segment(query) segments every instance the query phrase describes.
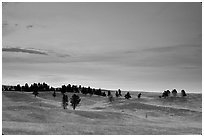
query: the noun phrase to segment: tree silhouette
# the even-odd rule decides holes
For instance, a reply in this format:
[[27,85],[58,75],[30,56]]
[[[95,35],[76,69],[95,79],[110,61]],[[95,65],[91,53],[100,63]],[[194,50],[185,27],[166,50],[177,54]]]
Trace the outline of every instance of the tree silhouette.
[[139,93],[138,96],[139,99],[141,97],[141,93]]
[[78,88],[80,91],[82,89],[80,84]]
[[181,95],[182,97],[187,96],[186,92],[184,91],[186,90],[181,90]]
[[108,96],[112,95],[111,94],[110,90],[109,92],[108,90]]
[[88,95],[87,89],[84,87],[82,87],[81,93],[86,95],[87,93]]
[[127,99],[131,98],[131,96],[129,92],[128,91],[126,95],[125,93],[125,98]]
[[116,98],[117,97],[119,97],[119,94],[117,90],[115,93]]
[[88,87],[87,91],[90,95],[91,97],[93,94],[93,90],[89,87]]
[[93,94],[96,94],[96,89],[94,87],[92,90]]
[[66,93],[66,89],[67,89],[65,85],[62,85],[61,93],[63,94]]
[[63,94],[62,101],[63,108],[66,109],[68,105],[68,96],[65,94]]
[[170,96],[170,92],[171,94],[170,90],[165,91],[167,92],[167,96]]
[[102,94],[100,87],[99,89],[95,91],[95,94],[101,96]]
[[29,87],[27,83],[25,83],[24,91],[28,92],[29,91]]
[[44,81],[42,84],[40,83],[37,84],[39,92],[40,91],[49,91],[50,90],[49,85],[47,85]]
[[118,91],[119,96],[122,96],[121,91],[119,88]]
[[67,92],[72,92],[72,88],[70,84],[68,84],[66,88]]
[[55,91],[55,88],[52,87],[51,86],[50,91]]
[[106,94],[105,92],[104,92],[102,92],[102,96],[104,96],[105,98]]
[[173,96],[176,97],[177,95],[177,91],[178,90],[174,89],[172,91]]
[[39,93],[37,89],[34,89],[33,94],[36,96],[34,97],[38,96]]
[[170,92],[171,91],[167,90],[162,93],[162,97],[167,98],[165,97],[169,97],[170,93]]
[[71,105],[75,111],[76,106],[78,105],[81,100],[79,96],[75,94],[73,94],[71,98],[71,102],[70,100]]
[[36,96],[34,97],[38,96],[39,92],[38,94],[38,86],[35,82],[33,85],[33,94]]
[[15,91],[21,91],[21,87],[20,84],[17,84],[17,86],[14,86]]
[[72,88],[71,92],[78,93],[79,93],[78,87],[74,85],[72,85],[72,86],[71,90]]

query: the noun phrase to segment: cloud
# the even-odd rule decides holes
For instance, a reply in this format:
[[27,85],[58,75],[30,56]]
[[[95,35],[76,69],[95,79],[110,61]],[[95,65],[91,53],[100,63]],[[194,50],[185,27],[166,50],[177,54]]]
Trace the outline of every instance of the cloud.
[[3,22],[2,25],[2,27],[7,26],[9,24],[7,22]]
[[[26,64],[26,63],[30,64],[35,63],[62,63],[75,62],[75,59],[73,60],[72,56],[68,54],[61,51],[51,50],[41,49],[17,47],[6,47],[2,48],[2,50],[3,54],[2,55],[2,61],[5,63],[21,63]],[[12,53],[21,53],[19,54],[10,54]]]
[[70,55],[68,54],[57,54],[57,56],[63,58],[70,57]]
[[196,50],[198,49],[199,50],[203,47],[200,45],[177,45],[173,46],[159,47],[151,48],[143,50],[143,51],[152,52],[156,52],[160,53],[169,52],[181,50],[185,51],[189,50],[187,51]]
[[27,29],[32,28],[33,28],[33,25],[27,25],[26,27]]
[[109,58],[108,62],[113,63],[111,64],[116,64],[133,67],[137,67],[156,68],[163,68],[168,69],[166,68],[177,69],[198,69],[202,68],[202,46],[198,44],[193,44],[195,45],[176,45],[172,46],[148,48],[141,50],[134,49],[121,52],[117,54],[112,54],[116,56]]
[[2,48],[2,51],[5,52],[19,52],[33,54],[45,55],[49,55],[47,53],[40,51],[39,51],[32,49],[26,49],[20,48],[14,47],[16,48]]

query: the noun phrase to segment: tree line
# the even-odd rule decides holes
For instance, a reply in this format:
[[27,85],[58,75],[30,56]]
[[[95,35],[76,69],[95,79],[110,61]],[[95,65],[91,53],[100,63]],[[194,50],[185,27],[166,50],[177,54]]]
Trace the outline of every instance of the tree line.
[[[20,91],[29,92],[33,92],[34,95],[37,96],[39,91],[54,91],[54,96],[56,96],[55,91],[60,92],[63,94],[67,92],[68,93],[81,93],[87,95],[88,93],[91,97],[93,95],[104,96],[104,97],[106,96],[110,97],[110,100],[112,100],[112,95],[110,90],[101,90],[101,88],[97,89],[89,87],[85,87],[80,85],[79,86],[75,85],[67,84],[69,85],[62,85],[61,87],[55,88],[50,86],[44,82],[42,83],[34,83],[29,86],[26,82],[25,85],[23,85],[17,84],[16,86],[12,86],[2,85],[2,91]],[[171,93],[173,97],[176,97],[178,92],[177,91],[176,89],[171,90],[173,91],[167,90],[165,90],[160,97],[161,98],[165,98],[170,97]],[[122,96],[121,91],[119,88],[118,91],[115,91],[115,96],[118,97]],[[123,96],[127,99],[131,98],[131,96],[129,92],[128,92]],[[187,96],[185,90],[181,90],[181,96],[183,97]],[[139,99],[141,97],[141,93],[139,93],[138,96]]]
[[20,84],[15,85],[17,86],[12,86],[2,85],[2,91],[20,91],[31,92],[35,90],[42,91],[53,91],[56,89],[52,87],[51,87],[47,84],[44,82],[42,83],[34,83],[29,86],[26,82],[25,85],[21,86]]
[[[17,91],[32,92],[37,95],[38,93],[38,91],[57,91],[63,93],[81,93],[86,95],[89,94],[90,96],[95,95],[103,96],[107,96],[107,95],[104,89],[102,92],[101,88],[97,89],[89,87],[85,87],[80,85],[79,86],[75,85],[67,84],[69,85],[62,85],[61,87],[55,88],[50,86],[44,82],[42,83],[34,83],[29,86],[26,82],[25,85],[21,86],[22,85],[18,84],[15,86],[9,86],[3,85],[2,87],[2,91]],[[122,94],[121,93],[121,90],[119,88],[118,93]],[[111,91],[105,90],[109,92]]]

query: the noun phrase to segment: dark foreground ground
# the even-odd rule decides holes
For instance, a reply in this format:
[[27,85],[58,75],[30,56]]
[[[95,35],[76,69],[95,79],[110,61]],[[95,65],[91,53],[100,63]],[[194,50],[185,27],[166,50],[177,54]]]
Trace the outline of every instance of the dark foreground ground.
[[[54,134],[58,135],[69,134],[91,134],[100,135],[104,134],[109,135],[111,134],[122,135],[130,134],[135,135],[140,135],[142,134],[147,135],[158,134],[165,135],[169,134],[173,135],[178,134],[202,134],[202,99],[201,94],[192,94],[185,98],[178,97],[176,98],[162,99],[158,98],[158,93],[143,93],[141,99],[137,99],[137,93],[129,100],[125,100],[124,97],[115,99],[116,100],[110,104],[107,97],[92,96],[92,97],[79,94],[82,99],[80,104],[75,111],[71,109],[70,103],[67,110],[62,109],[61,102],[62,95],[58,92],[56,98],[52,97],[52,92],[39,93],[39,97],[35,98],[31,93],[13,92],[2,92],[2,130],[4,134],[13,135],[34,135],[38,134],[45,135],[43,134],[50,135]],[[69,93],[68,97],[72,97]]]

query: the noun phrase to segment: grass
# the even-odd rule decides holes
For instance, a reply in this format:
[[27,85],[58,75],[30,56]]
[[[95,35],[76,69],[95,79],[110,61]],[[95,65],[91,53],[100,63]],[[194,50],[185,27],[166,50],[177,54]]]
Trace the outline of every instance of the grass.
[[[144,93],[141,99],[133,98],[129,100],[122,98],[118,98],[110,104],[107,97],[83,95],[79,94],[82,100],[80,105],[76,108],[75,112],[70,106],[64,110],[60,104],[62,97],[61,93],[57,93],[55,99],[52,95],[52,92],[40,92],[39,97],[35,98],[32,93],[10,92],[2,92],[2,131],[6,134],[21,135],[25,134],[30,135],[44,134],[49,135],[56,134],[54,135],[87,134],[101,135],[104,134],[119,134],[123,135],[128,134],[150,134],[201,134],[202,126],[202,113],[198,111],[194,111],[189,109],[182,109],[165,106],[167,105],[162,106],[162,99],[159,99],[156,94],[146,95]],[[72,93],[68,93],[68,97],[71,97]],[[153,104],[156,103],[160,104],[160,107]],[[171,101],[167,100],[166,103]],[[147,119],[145,116],[147,113]],[[189,103],[187,98],[187,103]]]

